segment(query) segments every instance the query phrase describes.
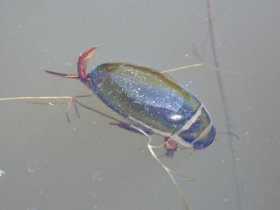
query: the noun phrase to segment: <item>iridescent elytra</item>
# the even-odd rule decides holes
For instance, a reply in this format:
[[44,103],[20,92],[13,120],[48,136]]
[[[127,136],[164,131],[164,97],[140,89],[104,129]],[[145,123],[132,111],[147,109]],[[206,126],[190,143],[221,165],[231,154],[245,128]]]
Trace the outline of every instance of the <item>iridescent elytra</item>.
[[165,147],[168,154],[172,155],[177,148],[177,144],[187,148],[192,148],[196,150],[205,149],[214,142],[216,132],[206,108],[202,104],[196,97],[183,87],[179,85],[165,74],[150,68],[126,63],[106,63],[99,65],[89,73],[86,72],[87,63],[97,49],[93,47],[80,55],[77,66],[78,70],[78,74],[64,74],[51,71],[45,71],[48,73],[67,78],[73,78],[78,79],[90,89],[92,90],[95,95],[109,107],[124,118],[127,122],[127,124],[118,123],[119,126],[129,128],[131,124],[131,129],[136,128],[147,134],[158,134],[164,137],[166,141]]

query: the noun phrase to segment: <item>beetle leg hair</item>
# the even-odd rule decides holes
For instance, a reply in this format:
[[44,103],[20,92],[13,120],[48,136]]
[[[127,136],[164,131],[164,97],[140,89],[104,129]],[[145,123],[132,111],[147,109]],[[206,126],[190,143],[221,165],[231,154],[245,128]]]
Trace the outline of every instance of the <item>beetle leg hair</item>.
[[68,122],[70,123],[70,119],[69,114],[70,109],[73,107],[76,115],[79,119],[80,117],[80,115],[78,107],[76,102],[77,102],[76,98],[74,95],[73,97],[69,99],[66,110],[66,117]]
[[151,145],[152,139],[150,135],[145,132],[141,129],[135,126],[131,125],[133,128],[137,130],[148,138],[148,141],[147,146],[150,152],[153,157],[161,166],[167,173],[175,187],[183,203],[184,207],[185,210],[190,210],[182,192],[174,176],[174,174],[173,170],[169,168],[164,164],[163,164],[153,150],[154,146]]

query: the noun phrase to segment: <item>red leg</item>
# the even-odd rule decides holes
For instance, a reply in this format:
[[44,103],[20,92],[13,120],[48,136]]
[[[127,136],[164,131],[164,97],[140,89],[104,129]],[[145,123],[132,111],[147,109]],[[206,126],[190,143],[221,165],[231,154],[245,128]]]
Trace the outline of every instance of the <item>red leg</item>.
[[93,47],[81,54],[78,60],[77,66],[78,70],[78,74],[67,74],[55,72],[47,70],[46,71],[46,72],[53,75],[60,76],[66,78],[76,79],[80,79],[80,81],[84,83],[87,87],[91,88],[89,83],[88,80],[89,75],[86,73],[86,69],[88,61],[92,56],[93,54],[97,49],[97,47]]
[[47,70],[44,72],[58,76],[64,77],[64,78],[79,79],[79,78],[78,74],[67,74],[55,72]]
[[97,49],[97,47],[94,47],[90,49],[81,54],[79,58],[77,66],[78,69],[78,73],[80,80],[84,82],[87,81],[88,76],[86,72],[86,69],[88,61],[92,56],[93,54]]

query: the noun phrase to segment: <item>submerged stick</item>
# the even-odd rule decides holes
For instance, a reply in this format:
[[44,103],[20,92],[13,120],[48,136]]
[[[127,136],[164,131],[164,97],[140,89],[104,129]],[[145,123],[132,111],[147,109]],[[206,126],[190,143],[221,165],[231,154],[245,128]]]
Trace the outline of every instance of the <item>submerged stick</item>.
[[[207,13],[208,19],[209,33],[211,44],[212,55],[214,64],[214,66],[218,69],[220,68],[220,64],[219,64],[217,51],[215,41],[215,37],[212,18],[211,9],[211,0],[207,0]],[[219,91],[222,102],[224,115],[225,117],[226,127],[227,133],[233,133],[231,130],[230,122],[230,118],[228,114],[229,113],[228,104],[226,97],[226,95],[224,91],[222,79],[219,71],[216,71],[216,75],[218,83]],[[237,166],[236,162],[235,153],[232,141],[229,141],[230,147],[230,152],[233,166],[233,170],[235,182],[235,191],[237,206],[238,209],[241,210],[243,209],[241,204],[240,187],[239,179],[237,173]]]
[[74,97],[72,96],[27,96],[23,97],[12,97],[0,98],[0,101],[5,101],[20,100],[37,100],[35,99],[42,100],[46,100],[61,99],[70,99]]
[[0,98],[0,101],[5,101],[22,100],[28,100],[26,101],[31,100],[53,100],[66,99],[70,100],[74,98],[80,98],[92,96],[88,94],[88,95],[71,96],[31,96],[15,97],[6,97]]

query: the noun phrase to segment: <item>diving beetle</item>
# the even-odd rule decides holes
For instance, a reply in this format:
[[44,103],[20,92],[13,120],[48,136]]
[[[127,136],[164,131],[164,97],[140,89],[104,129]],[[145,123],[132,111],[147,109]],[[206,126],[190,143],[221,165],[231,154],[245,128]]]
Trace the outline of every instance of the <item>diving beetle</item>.
[[197,98],[184,88],[163,74],[150,68],[124,63],[106,63],[99,65],[90,73],[86,72],[87,63],[97,49],[93,47],[80,55],[77,65],[78,70],[78,74],[66,74],[50,71],[45,72],[67,78],[79,79],[85,85],[110,108],[128,121],[128,124],[122,123],[117,123],[118,126],[137,132],[137,130],[149,135],[154,134],[159,134],[165,138],[165,147],[167,156],[172,156],[177,149],[177,144],[187,148],[192,148],[196,150],[204,149],[211,145],[215,139],[216,131],[212,123],[209,115],[206,109]]

